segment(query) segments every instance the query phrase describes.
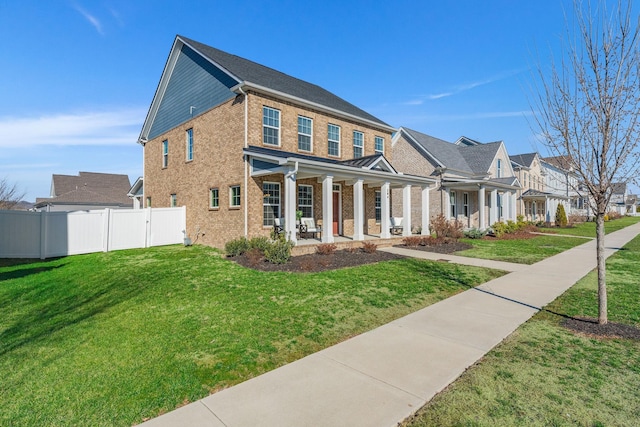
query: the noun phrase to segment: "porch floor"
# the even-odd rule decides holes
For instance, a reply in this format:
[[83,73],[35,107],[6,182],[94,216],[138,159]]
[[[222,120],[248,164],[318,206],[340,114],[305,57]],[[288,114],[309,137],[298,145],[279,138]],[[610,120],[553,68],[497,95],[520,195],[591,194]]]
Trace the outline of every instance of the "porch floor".
[[[349,236],[334,236],[334,243],[338,250],[344,249],[361,247],[364,241],[369,241],[374,243],[379,247],[390,247],[401,243],[404,236],[398,235],[394,235],[390,238],[380,238],[380,236],[375,234],[367,234],[362,241],[353,240],[353,238]],[[294,256],[315,253],[316,247],[322,243],[321,238],[301,238],[297,240],[296,246],[292,250],[292,255]]]

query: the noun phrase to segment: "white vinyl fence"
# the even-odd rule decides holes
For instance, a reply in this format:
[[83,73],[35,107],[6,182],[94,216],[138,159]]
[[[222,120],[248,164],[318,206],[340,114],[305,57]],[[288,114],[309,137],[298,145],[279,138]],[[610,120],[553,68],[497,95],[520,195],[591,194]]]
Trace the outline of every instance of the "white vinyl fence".
[[186,207],[179,208],[152,208],[133,210],[115,210],[109,209],[72,212],[46,212],[0,211],[0,258],[46,258],[87,253],[184,243],[186,224]]

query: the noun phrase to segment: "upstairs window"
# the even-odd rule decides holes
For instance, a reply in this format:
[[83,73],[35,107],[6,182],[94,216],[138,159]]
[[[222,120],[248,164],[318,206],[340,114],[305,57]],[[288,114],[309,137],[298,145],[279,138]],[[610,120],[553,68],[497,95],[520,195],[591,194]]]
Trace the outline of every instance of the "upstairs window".
[[186,131],[186,161],[192,161],[193,159],[193,146],[194,142],[193,137],[193,128],[191,128]]
[[375,139],[375,146],[374,148],[376,153],[384,154],[384,138],[379,136],[376,136]]
[[497,178],[501,178],[502,176],[502,164],[501,159],[497,159]]
[[310,152],[312,151],[312,119],[302,116],[298,116],[298,150]]
[[168,166],[168,140],[164,140],[162,143],[162,167],[165,168]]
[[358,131],[354,131],[353,134],[353,156],[354,158],[358,158],[363,156],[364,141],[364,137],[363,133]]
[[340,127],[332,124],[328,124],[328,155],[333,156],[340,157]]
[[264,106],[263,109],[263,143],[266,145],[271,145],[280,146],[280,111],[269,107]]

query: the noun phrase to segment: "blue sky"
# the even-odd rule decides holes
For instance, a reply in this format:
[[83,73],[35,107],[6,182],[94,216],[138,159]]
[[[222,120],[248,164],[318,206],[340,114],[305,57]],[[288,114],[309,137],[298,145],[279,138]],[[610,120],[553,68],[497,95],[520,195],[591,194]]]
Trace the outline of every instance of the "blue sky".
[[142,174],[142,150],[136,141],[176,33],[317,84],[397,127],[404,126],[453,142],[462,135],[484,142],[504,140],[510,155],[541,150],[528,123],[531,71],[538,60],[544,66],[552,54],[559,55],[559,41],[564,31],[564,10],[571,11],[571,3],[565,0],[513,1],[484,1],[460,0],[453,2],[421,1],[286,1],[256,2],[242,1],[90,0],[0,0],[0,36],[3,41],[0,51],[0,176],[21,187],[29,201],[49,195],[52,174],[74,174],[84,171],[128,174],[132,182]]

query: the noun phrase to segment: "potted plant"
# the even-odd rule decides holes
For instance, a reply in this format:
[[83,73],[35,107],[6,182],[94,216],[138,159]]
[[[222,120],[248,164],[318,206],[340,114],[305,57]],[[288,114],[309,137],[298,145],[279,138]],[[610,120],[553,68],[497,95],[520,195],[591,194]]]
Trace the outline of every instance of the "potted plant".
[[301,210],[297,210],[296,213],[296,221],[299,226],[303,213]]

